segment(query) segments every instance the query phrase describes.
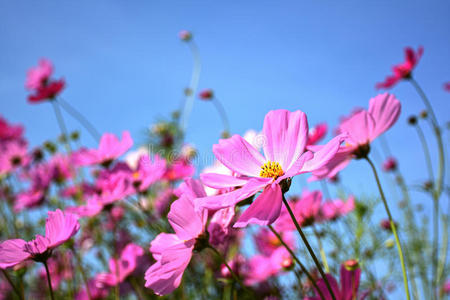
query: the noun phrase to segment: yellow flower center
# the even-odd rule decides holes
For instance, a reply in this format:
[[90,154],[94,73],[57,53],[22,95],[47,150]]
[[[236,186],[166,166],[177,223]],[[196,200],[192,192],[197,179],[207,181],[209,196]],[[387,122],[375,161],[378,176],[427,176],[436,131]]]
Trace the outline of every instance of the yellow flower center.
[[260,177],[267,178],[273,178],[275,179],[283,175],[284,173],[279,163],[278,162],[274,162],[268,161],[262,167],[261,165]]

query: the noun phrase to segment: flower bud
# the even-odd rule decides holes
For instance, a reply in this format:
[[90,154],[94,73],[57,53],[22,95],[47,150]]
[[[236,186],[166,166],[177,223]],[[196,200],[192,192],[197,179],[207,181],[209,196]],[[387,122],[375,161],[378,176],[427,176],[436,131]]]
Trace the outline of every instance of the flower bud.
[[179,32],[178,35],[181,40],[187,42],[191,40],[192,38],[192,34],[191,32],[186,30],[183,30]]
[[212,89],[205,89],[201,91],[200,91],[198,95],[198,97],[202,100],[206,100],[204,101],[210,100],[214,98],[214,93]]
[[422,110],[419,115],[421,117],[419,118],[426,119],[428,117],[428,113],[427,110]]
[[354,259],[349,259],[343,263],[344,267],[349,271],[354,271],[359,268],[359,264],[358,260]]
[[388,157],[383,164],[383,170],[386,172],[395,171],[397,168],[397,162],[395,158],[393,157]]
[[395,243],[393,239],[389,239],[385,241],[384,244],[386,248],[390,248],[394,247]]
[[416,125],[417,123],[417,117],[413,115],[414,116],[410,116],[408,119],[408,124],[412,125]]

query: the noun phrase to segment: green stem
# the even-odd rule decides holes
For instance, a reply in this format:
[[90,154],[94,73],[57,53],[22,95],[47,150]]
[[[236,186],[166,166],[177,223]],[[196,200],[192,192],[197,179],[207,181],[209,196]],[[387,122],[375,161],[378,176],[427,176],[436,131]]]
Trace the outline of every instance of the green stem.
[[19,298],[19,299],[23,300],[24,299],[18,288],[15,285],[9,275],[4,269],[0,269],[7,280],[8,282],[11,286],[16,294]]
[[326,273],[329,273],[330,271],[327,260],[325,252],[319,235],[314,225],[312,225],[313,232],[317,240],[321,257],[325,268]]
[[80,124],[84,127],[97,142],[101,139],[101,135],[98,130],[94,127],[92,123],[85,118],[83,114],[82,114],[71,105],[67,102],[61,98],[58,98],[58,102],[65,111],[70,114],[73,118],[77,119]]
[[55,100],[54,100],[51,101],[54,111],[54,112],[64,140],[64,144],[66,148],[67,154],[70,154],[71,152],[71,148],[69,142],[69,137],[66,125],[65,124],[61,111],[58,104]]
[[301,262],[297,257],[293,251],[284,241],[281,236],[272,226],[273,225],[268,225],[269,228],[272,232],[277,237],[280,242],[286,249],[289,252],[292,257],[300,267],[302,271],[306,275],[313,285],[317,292],[318,292],[321,299],[324,300],[326,299],[323,294],[321,290],[318,287],[315,280],[314,279],[308,271],[307,269]]
[[295,226],[303,241],[318,270],[322,277],[331,296],[333,300],[336,300],[334,293],[326,276],[315,254],[306,237],[303,232],[294,215],[286,199],[283,194],[282,199],[282,200],[287,209],[290,216],[295,225]]
[[434,178],[432,166],[431,158],[429,150],[425,137],[421,128],[419,124],[415,125],[417,132],[418,135],[423,148],[426,163],[429,175],[429,178],[434,185]]
[[186,98],[184,102],[182,115],[182,119],[181,128],[184,133],[187,127],[190,114],[192,109],[196,91],[198,86],[200,76],[201,68],[201,62],[199,52],[197,47],[194,41],[190,40],[188,44],[191,50],[193,57],[194,65],[192,70],[190,83],[187,91],[186,92]]
[[89,287],[88,280],[84,271],[80,257],[79,258],[78,251],[77,253],[72,245],[71,250],[75,257],[77,265],[78,268],[82,278],[85,285],[86,290],[88,298],[90,300],[92,299]]
[[47,263],[46,261],[43,261],[43,263],[45,267],[47,278],[50,294],[52,300],[56,299],[54,297],[52,285],[51,281],[50,274]]
[[404,257],[399,238],[397,233],[396,226],[394,222],[386,200],[380,181],[375,167],[372,161],[367,156],[365,158],[371,167],[378,186],[379,192],[389,219],[391,228],[395,238],[398,254],[400,259],[402,272],[403,276],[404,287],[407,299],[410,300],[410,296],[406,269],[404,261]]
[[224,128],[224,132],[228,133],[229,135],[230,131],[230,128],[228,119],[224,108],[220,101],[215,97],[212,100],[212,102],[215,106],[221,118]]
[[248,289],[243,283],[241,280],[228,264],[226,260],[220,252],[212,246],[210,245],[207,247],[212,250],[219,258],[221,261],[226,267],[232,276],[234,280],[240,284],[245,290],[249,290]]

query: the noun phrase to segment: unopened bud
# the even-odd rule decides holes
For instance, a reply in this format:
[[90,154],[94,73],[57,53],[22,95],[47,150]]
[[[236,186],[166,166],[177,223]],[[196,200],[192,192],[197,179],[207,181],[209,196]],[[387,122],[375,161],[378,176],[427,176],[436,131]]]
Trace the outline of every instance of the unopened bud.
[[214,98],[214,93],[212,89],[207,89],[200,91],[198,95],[198,97],[202,100],[212,100],[210,99]]
[[349,259],[343,263],[344,267],[349,271],[353,271],[359,268],[359,264],[358,260],[354,259]]
[[181,40],[184,41],[188,42],[189,41],[192,39],[192,34],[191,32],[186,30],[181,30],[183,31],[180,31],[178,35]]
[[419,115],[422,119],[426,119],[428,116],[428,112],[426,110],[422,110]]
[[417,117],[413,115],[414,116],[410,116],[408,119],[408,124],[412,125],[416,125],[417,123]]

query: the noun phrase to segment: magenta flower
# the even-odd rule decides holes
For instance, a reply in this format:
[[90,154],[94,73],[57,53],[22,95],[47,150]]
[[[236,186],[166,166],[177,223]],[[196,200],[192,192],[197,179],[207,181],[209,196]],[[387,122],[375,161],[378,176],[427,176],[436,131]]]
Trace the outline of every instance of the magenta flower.
[[[271,256],[279,247],[284,247],[279,240],[276,235],[269,230],[265,227],[261,227],[258,232],[254,236],[254,240],[257,250],[262,254],[266,256]],[[280,234],[283,240],[291,249],[295,249],[295,242],[294,235],[292,231],[280,231]]]
[[171,205],[170,211],[168,215],[168,220],[175,232],[174,234],[160,233],[151,243],[150,250],[156,261],[145,273],[146,287],[151,289],[158,295],[165,295],[170,293],[180,285],[183,274],[191,259],[193,251],[198,241],[202,240],[201,236],[205,231],[205,226],[207,219],[207,210],[195,211],[194,206],[193,199],[187,195],[183,195]]
[[135,193],[130,174],[130,170],[125,163],[118,163],[111,169],[103,169],[100,173],[96,183],[96,185],[100,192],[100,199],[104,205],[114,203],[112,202],[118,201],[127,197]]
[[[336,300],[344,300],[363,299],[365,295],[360,295],[358,298],[358,293],[361,271],[357,266],[351,267],[347,267],[342,264],[340,270],[340,276],[341,286],[339,287],[338,283],[334,277],[330,274],[326,274],[328,280],[331,286],[332,291],[336,298]],[[330,294],[323,279],[317,280],[317,285],[320,290],[324,296],[326,300],[330,300],[333,299]],[[303,300],[319,300],[322,298],[318,297],[307,297]]]
[[328,130],[328,127],[326,123],[321,123],[317,125],[309,130],[308,137],[308,145],[314,145],[324,138]]
[[12,140],[19,140],[22,138],[23,130],[24,132],[23,126],[19,125],[12,125],[8,123],[8,121],[0,116],[0,142],[2,142]]
[[398,82],[403,79],[407,79],[411,77],[411,74],[413,70],[418,63],[422,55],[424,50],[421,45],[416,52],[410,47],[405,48],[405,60],[403,63],[393,66],[392,70],[393,74],[387,77],[384,82],[377,83],[376,86],[377,89],[388,89],[394,86]]
[[[373,140],[393,126],[399,117],[401,110],[401,105],[394,95],[383,93],[369,100],[369,111],[361,110],[347,118],[339,125],[339,132],[344,132],[348,134],[345,145],[341,147],[335,156],[323,167],[312,172],[314,176],[309,180],[314,180],[334,177],[336,174],[347,166],[353,158],[364,158],[370,152],[370,144]],[[311,146],[307,149],[315,150],[319,150],[322,146]]]
[[14,204],[14,212],[18,213],[26,208],[30,208],[39,206],[40,205],[44,202],[45,198],[45,194],[43,190],[41,189],[37,189],[31,188],[30,190],[19,193],[16,198]]
[[155,155],[153,163],[148,154],[144,154],[139,158],[136,169],[132,172],[132,179],[135,187],[141,192],[145,191],[153,184],[157,181],[161,179],[164,174],[166,170],[166,161],[157,155]]
[[86,290],[87,289],[84,289],[77,293],[75,297],[76,300],[90,300],[105,299],[108,295],[109,291],[105,285],[94,278],[95,279],[90,279],[88,282],[89,292],[89,296]]
[[195,172],[195,169],[188,159],[181,157],[176,159],[173,162],[167,166],[166,171],[164,175],[164,178],[170,181],[174,181],[187,178],[193,176]]
[[80,217],[92,217],[97,215],[103,210],[104,206],[104,205],[100,197],[96,193],[88,198],[86,203],[85,205],[75,206],[66,207],[65,212],[71,213],[76,215]]
[[50,77],[53,72],[53,65],[49,60],[45,59],[40,59],[38,67],[32,68],[28,71],[25,86],[29,90],[34,91],[34,93],[28,97],[29,102],[33,103],[42,102],[42,100],[47,100],[55,98],[63,89],[65,85],[64,79],[56,80],[51,80]]
[[397,168],[397,164],[398,166],[397,160],[393,157],[388,157],[383,163],[382,167],[385,172],[395,171]]
[[246,265],[246,269],[244,283],[248,285],[252,285],[263,282],[270,278],[270,277],[278,275],[282,271],[290,268],[293,264],[291,255],[288,252],[283,246],[281,246],[268,256],[258,254],[250,258]]
[[27,143],[17,140],[12,140],[7,142],[0,144],[0,175],[7,174],[15,170],[20,167],[26,166],[30,162],[30,158],[28,154],[28,150]]
[[201,178],[205,185],[218,189],[236,187],[240,188],[225,194],[207,197],[200,199],[196,202],[197,206],[215,210],[232,206],[241,201],[254,195],[263,189],[263,191],[245,211],[234,225],[234,227],[244,227],[250,224],[268,225],[274,222],[280,214],[282,199],[281,181],[302,173],[310,172],[320,168],[333,158],[345,136],[344,135],[336,137],[314,154],[305,150],[308,138],[308,126],[306,116],[302,111],[291,112],[284,110],[277,110],[268,112],[264,121],[263,132],[266,142],[263,147],[264,156],[240,136],[235,135],[228,139],[223,139],[213,146],[213,151],[217,159],[234,173],[241,174],[237,177],[220,174],[202,174]]
[[73,154],[74,161],[79,165],[84,166],[88,165],[101,164],[107,166],[112,163],[112,161],[124,154],[127,150],[131,148],[133,144],[133,141],[128,131],[124,131],[122,134],[122,139],[123,140],[119,141],[116,136],[110,133],[105,133],[102,137],[100,141],[98,149],[82,149],[77,152]]
[[445,91],[450,92],[450,82],[445,82],[443,86]]
[[31,259],[38,261],[45,261],[51,255],[51,251],[68,240],[74,235],[76,234],[80,227],[78,219],[75,215],[68,213],[64,213],[58,209],[55,212],[50,211],[49,210],[45,228],[45,236],[36,235],[36,239],[28,242],[21,239],[11,239],[0,243],[0,268],[6,268],[14,266],[26,260]]
[[[51,275],[52,283],[52,288],[57,289],[64,280],[68,280],[73,278],[72,253],[68,251],[69,252],[59,252],[55,255],[48,259],[47,264]],[[46,280],[46,272],[43,266],[39,271],[39,275],[42,280]]]
[[323,220],[335,220],[342,216],[343,216],[349,213],[355,209],[355,203],[354,198],[355,197],[351,196],[347,199],[346,203],[340,199],[332,200],[333,201],[324,202],[321,207],[321,212],[320,212],[322,221]]
[[135,244],[131,243],[126,245],[122,251],[120,256],[117,260],[113,258],[109,260],[110,273],[101,273],[96,276],[97,280],[109,286],[114,286],[118,284],[123,282],[131,273],[135,271],[138,265],[138,258],[144,255],[144,250],[139,246]]
[[230,207],[222,209],[215,212],[211,218],[209,223],[208,230],[210,237],[209,242],[214,246],[218,246],[224,244],[231,236],[231,230],[230,225],[235,215],[234,207]]

